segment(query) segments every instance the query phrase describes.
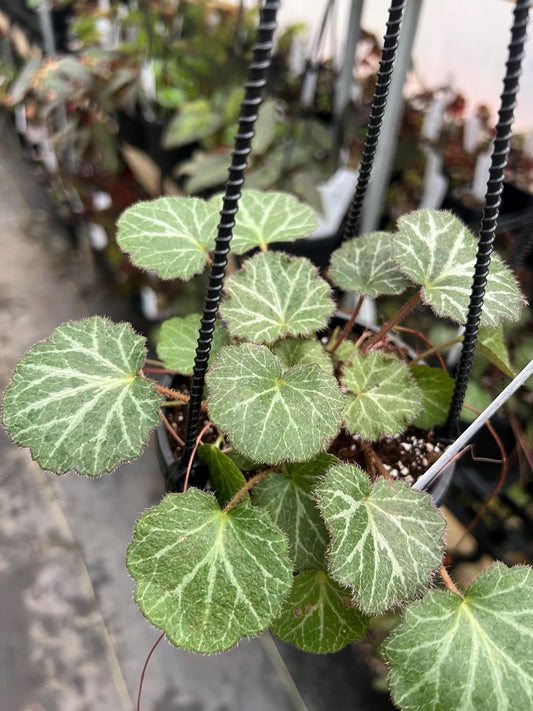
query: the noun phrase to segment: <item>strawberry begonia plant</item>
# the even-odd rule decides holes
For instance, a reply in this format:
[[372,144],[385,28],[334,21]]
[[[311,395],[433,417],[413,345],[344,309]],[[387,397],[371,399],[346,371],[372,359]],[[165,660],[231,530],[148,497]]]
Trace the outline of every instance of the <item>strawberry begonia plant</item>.
[[[442,569],[445,521],[428,493],[416,491],[381,467],[371,475],[333,452],[331,444],[343,431],[367,451],[384,436],[396,436],[413,424],[427,431],[445,422],[453,385],[446,371],[407,359],[383,347],[387,330],[421,302],[440,316],[461,324],[467,310],[477,239],[451,213],[422,210],[401,217],[394,233],[377,232],[346,242],[333,254],[326,280],[308,260],[269,250],[269,244],[301,238],[315,229],[314,211],[287,194],[244,190],[231,247],[235,255],[253,254],[226,281],[206,382],[206,412],[220,435],[214,444],[201,444],[199,453],[210,472],[209,489],[171,493],[139,518],[127,556],[127,567],[136,582],[135,599],[145,616],[175,645],[200,654],[220,652],[269,628],[280,638],[310,652],[331,653],[365,636],[369,618],[401,605],[406,608],[403,622],[385,644],[393,702],[403,709],[508,709],[528,711],[533,704],[533,673],[528,652],[533,634],[533,574],[529,567],[495,564],[461,594]],[[10,436],[45,469],[61,474],[71,470],[96,477],[139,455],[160,419],[166,389],[144,376],[145,340],[128,325],[96,317],[63,325],[23,357],[4,396],[3,423]],[[126,210],[118,222],[118,243],[136,266],[156,271],[161,278],[187,280],[206,269],[214,244],[221,201],[171,197],[140,203]],[[379,333],[353,340],[327,328],[336,309],[332,289],[357,292],[361,299],[408,291],[404,308]],[[492,261],[483,314],[482,352],[495,359],[502,346],[497,330],[505,320],[518,320],[523,299],[511,272],[497,256]],[[187,376],[192,373],[200,315],[192,315],[163,323],[157,350],[165,368]],[[447,589],[435,588],[435,572],[439,571]]]

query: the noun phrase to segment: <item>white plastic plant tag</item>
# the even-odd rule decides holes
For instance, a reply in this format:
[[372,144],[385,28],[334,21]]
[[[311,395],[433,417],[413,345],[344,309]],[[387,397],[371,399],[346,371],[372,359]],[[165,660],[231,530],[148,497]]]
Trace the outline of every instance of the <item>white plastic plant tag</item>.
[[105,230],[101,225],[94,223],[89,223],[88,226],[87,231],[89,242],[92,248],[98,251],[102,250],[106,247],[108,243],[108,239],[107,234]]
[[484,200],[491,163],[492,144],[489,151],[480,154],[477,160],[471,192],[474,197],[481,202]]
[[302,106],[307,107],[312,105],[314,98],[316,90],[317,77],[317,73],[315,69],[310,69],[305,76],[302,88],[301,95],[300,99]]
[[16,131],[20,134],[25,134],[27,129],[26,115],[25,110],[25,105],[21,104],[16,106],[14,112],[15,123]]
[[432,142],[436,141],[438,138],[442,127],[445,110],[445,106],[443,100],[437,97],[430,105],[423,122],[420,135],[422,139]]
[[341,167],[330,177],[328,181],[318,186],[317,189],[321,196],[323,208],[323,215],[317,214],[318,226],[309,239],[322,237],[334,234],[338,230],[343,219],[349,207],[355,187],[357,179],[357,172]]
[[481,140],[482,125],[480,119],[476,116],[471,117],[465,122],[463,132],[463,147],[466,153],[474,153],[478,147]]
[[104,191],[96,190],[92,196],[93,209],[97,211],[105,210],[111,207],[112,203],[112,199],[110,194]]
[[140,82],[143,90],[149,100],[155,100],[156,96],[156,91],[154,70],[153,63],[151,61],[143,63],[140,73]]

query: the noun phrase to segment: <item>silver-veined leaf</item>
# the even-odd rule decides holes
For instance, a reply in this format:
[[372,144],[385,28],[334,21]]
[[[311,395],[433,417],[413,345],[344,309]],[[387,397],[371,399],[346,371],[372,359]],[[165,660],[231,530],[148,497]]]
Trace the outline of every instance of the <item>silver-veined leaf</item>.
[[259,253],[246,262],[243,270],[232,275],[226,281],[225,287],[227,295],[221,306],[221,314],[231,333],[257,343],[272,343],[278,339],[288,336],[308,335],[325,327],[334,309],[334,305],[327,282],[319,276],[316,268],[307,259],[290,257],[283,253]]
[[343,370],[342,381],[348,390],[344,415],[346,429],[352,434],[359,434],[369,441],[376,441],[381,434],[393,435],[404,431],[406,427],[419,413],[422,400],[420,391],[406,364],[396,358],[375,351],[364,355],[354,354],[350,362]]
[[288,338],[280,341],[275,344],[272,349],[273,353],[280,359],[284,367],[288,368],[298,364],[303,365],[316,363],[328,372],[332,372],[332,364],[331,357],[325,351],[321,343],[315,339],[293,338]]
[[253,504],[268,512],[272,520],[287,536],[289,543],[289,551],[295,570],[314,569],[322,569],[325,564],[325,552],[329,539],[327,531],[320,516],[312,491],[328,467],[338,462],[337,458],[322,452],[309,462],[285,465],[280,473],[272,473],[265,479],[254,486]]
[[[232,241],[232,253],[239,255],[257,247],[264,249],[270,244],[277,242],[291,242],[297,239],[309,236],[317,225],[315,213],[308,205],[298,201],[296,197],[287,193],[277,192],[264,192],[257,190],[250,189],[242,191]],[[222,207],[222,196],[218,195],[211,200],[211,204],[215,205],[218,212]]]
[[242,638],[256,635],[263,631],[279,613],[281,604],[292,584],[292,570],[288,556],[286,539],[265,513],[253,508],[247,503],[241,504],[224,513],[213,496],[191,488],[185,494],[168,494],[159,505],[142,515],[136,523],[133,541],[128,548],[127,561],[128,570],[136,582],[135,599],[141,610],[150,622],[163,631],[170,642],[187,650],[203,653],[215,653],[231,648]]
[[391,670],[390,679],[393,700],[400,709],[416,711],[470,711],[481,709],[504,711],[530,711],[533,705],[533,571],[528,567],[506,568],[502,563],[496,563],[478,577],[462,597],[452,592],[431,592],[423,599],[407,608],[403,624],[394,631],[385,645],[385,654]]
[[296,366],[285,370],[280,361],[267,347],[244,344],[223,348],[207,374],[209,412],[213,423],[228,436],[235,449],[253,461],[275,464],[284,461],[305,461],[322,450],[339,431],[344,400],[334,376],[316,365]]
[[408,283],[393,257],[392,234],[385,232],[372,232],[346,242],[332,254],[329,270],[333,282],[342,289],[357,292],[361,295],[375,298],[384,294],[399,294],[404,291]]
[[296,577],[291,591],[283,607],[282,613],[273,623],[272,630],[278,638],[303,650],[317,654],[329,654],[339,651],[347,645],[361,639],[366,633],[368,626],[368,620],[352,603],[350,591],[334,582],[323,570],[303,571]]
[[144,269],[155,270],[162,279],[179,278],[186,281],[204,269],[209,253],[214,247],[219,216],[217,210],[210,204],[198,198],[163,197],[150,201],[140,202],[125,210],[118,221],[117,241],[121,249],[130,255],[133,264]]
[[20,446],[29,447],[32,455],[42,468],[61,474],[73,469],[80,473],[94,476],[111,471],[119,464],[139,456],[151,430],[160,422],[159,407],[161,399],[155,391],[153,382],[137,376],[146,356],[145,339],[135,333],[128,323],[115,324],[99,316],[83,321],[69,322],[57,328],[48,339],[30,349],[15,368],[13,379],[4,396],[3,423],[11,438]]
[[[184,318],[176,317],[162,323],[157,344],[157,352],[159,357],[163,362],[166,369],[186,375],[192,375],[201,320],[201,314],[192,314]],[[215,358],[220,348],[229,343],[229,336],[227,331],[221,323],[217,321],[214,328],[213,339],[210,355],[210,362]]]
[[442,537],[446,524],[441,514],[432,504],[429,494],[412,490],[403,482],[395,482],[379,479],[372,485],[367,475],[355,465],[336,465],[329,469],[327,476],[315,490],[321,513],[332,538],[331,546],[328,552],[328,569],[331,576],[341,584],[353,587],[354,602],[367,614],[378,614],[398,605],[413,600],[429,587],[431,575],[441,565],[443,550]]

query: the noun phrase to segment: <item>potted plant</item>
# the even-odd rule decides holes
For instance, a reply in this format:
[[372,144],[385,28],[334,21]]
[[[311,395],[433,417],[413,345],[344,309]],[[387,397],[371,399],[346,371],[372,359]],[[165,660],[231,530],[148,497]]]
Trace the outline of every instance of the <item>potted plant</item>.
[[[533,689],[527,651],[532,632],[533,574],[529,567],[494,564],[464,592],[459,592],[443,566],[445,521],[428,494],[409,487],[401,470],[394,474],[380,463],[376,443],[384,432],[394,437],[413,423],[428,432],[445,419],[452,384],[445,370],[413,363],[387,343],[387,330],[423,301],[440,315],[460,323],[466,308],[477,241],[457,218],[446,212],[423,210],[401,217],[395,233],[375,233],[347,242],[332,256],[328,282],[307,259],[268,250],[273,242],[295,240],[314,230],[314,211],[287,194],[244,191],[233,238],[235,254],[253,253],[240,270],[228,277],[207,380],[205,416],[216,429],[215,439],[198,450],[209,471],[209,491],[182,484],[139,518],[127,556],[127,566],[136,583],[135,598],[144,615],[176,645],[198,653],[218,653],[270,627],[279,638],[318,654],[334,651],[364,636],[370,617],[396,607],[405,607],[403,622],[385,644],[392,698],[400,708],[530,708]],[[163,410],[187,405],[188,393],[167,388],[147,378],[144,339],[126,325],[98,317],[62,325],[45,341],[32,348],[18,364],[3,399],[3,423],[12,440],[28,448],[43,469],[98,476],[139,455]],[[197,198],[163,198],[131,206],[118,221],[118,243],[137,266],[157,272],[162,279],[189,279],[206,268],[214,241],[221,199],[206,202]],[[409,290],[404,307],[380,331],[351,342],[348,329],[326,332],[335,308],[331,284],[338,290],[357,290],[362,298]],[[510,271],[497,256],[493,259],[482,321],[490,329],[519,316],[523,299]],[[163,324],[158,353],[169,370],[190,374],[200,317],[194,315]],[[371,477],[345,452],[364,450]],[[351,443],[338,449],[341,432]]]

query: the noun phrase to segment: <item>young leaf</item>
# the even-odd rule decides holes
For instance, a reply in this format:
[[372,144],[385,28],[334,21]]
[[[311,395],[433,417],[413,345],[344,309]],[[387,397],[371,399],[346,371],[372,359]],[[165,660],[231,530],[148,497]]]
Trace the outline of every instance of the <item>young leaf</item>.
[[385,232],[375,232],[366,234],[346,242],[332,254],[329,272],[334,283],[342,289],[357,292],[361,295],[375,298],[383,294],[401,294],[407,286],[407,280],[400,270],[393,256],[392,234]]
[[200,151],[196,151],[191,159],[178,165],[172,173],[178,177],[184,175],[189,176],[186,181],[184,187],[185,192],[192,194],[199,193],[205,190],[217,187],[224,184],[228,175],[228,170],[231,160],[231,155],[229,151],[223,153],[207,154]]
[[234,447],[248,458],[268,464],[276,464],[283,461],[305,461],[323,449],[327,442],[338,433],[341,422],[341,411],[344,401],[334,376],[316,365],[298,366],[284,370],[280,361],[267,347],[245,344],[223,348],[207,375],[207,383],[209,390],[208,405],[211,419],[221,431],[227,433]]
[[419,414],[413,423],[417,427],[426,430],[445,422],[447,417],[454,389],[454,381],[444,370],[423,365],[411,367],[411,372],[417,383],[422,395],[422,406]]
[[136,523],[133,541],[128,548],[127,565],[129,572],[136,581],[135,600],[148,620],[165,633],[170,642],[187,650],[202,653],[215,653],[231,648],[242,638],[256,635],[267,628],[279,611],[283,599],[289,591],[292,583],[292,570],[288,556],[286,539],[265,513],[253,508],[248,504],[240,504],[226,513],[222,512],[214,497],[191,488],[186,493],[167,495],[159,505],[142,515]]
[[118,221],[117,242],[121,249],[130,255],[133,264],[141,268],[155,270],[162,279],[179,278],[186,281],[204,269],[209,251],[214,248],[219,215],[214,206],[196,198],[163,197],[150,201],[140,202],[125,210]]
[[419,711],[470,711],[477,709],[528,711],[533,707],[533,667],[531,659],[533,632],[533,571],[527,567],[506,568],[502,563],[496,563],[477,578],[462,598],[451,592],[431,592],[422,600],[406,608],[404,623],[393,633],[385,645],[385,654],[391,669],[390,680],[393,699],[400,709]]
[[[310,207],[300,202],[290,194],[278,192],[264,192],[249,189],[243,190],[236,221],[232,243],[232,253],[239,255],[257,247],[264,249],[270,244],[277,242],[291,242],[297,239],[309,236],[317,225],[315,213]],[[217,213],[222,207],[222,195],[212,199],[210,204],[216,205]]]
[[190,144],[212,134],[222,126],[223,122],[222,118],[216,113],[211,110],[208,101],[199,100],[184,106],[181,109],[167,125],[161,140],[161,148],[168,150]]
[[316,268],[306,258],[293,258],[281,253],[260,253],[248,261],[241,272],[237,272],[227,279],[225,287],[228,296],[221,305],[221,315],[227,322],[231,333],[257,343],[271,343],[280,338],[288,336],[308,335],[325,327],[334,307],[328,284],[319,276]]
[[253,487],[253,504],[267,512],[273,521],[287,535],[289,543],[289,552],[296,571],[307,569],[322,569],[325,564],[325,552],[329,539],[327,531],[321,518],[314,498],[311,492],[328,467],[338,462],[337,458],[322,452],[309,462],[285,465],[280,473],[273,473]]
[[348,644],[361,639],[366,633],[369,621],[352,604],[350,591],[340,586],[321,570],[301,572],[296,578],[291,591],[283,607],[281,615],[272,623],[272,630],[278,638],[303,650],[317,654],[329,654],[339,651]]
[[128,324],[113,324],[107,319],[94,317],[83,321],[66,323],[55,330],[48,339],[30,349],[15,368],[13,379],[4,396],[3,423],[10,437],[21,446],[29,447],[32,455],[42,468],[61,474],[73,469],[80,473],[95,476],[112,471],[119,463],[138,457],[151,430],[160,422],[159,407],[161,400],[150,381],[137,376],[146,355],[144,338],[136,334]]
[[[157,352],[159,357],[163,362],[166,369],[186,375],[192,375],[201,319],[201,315],[193,314],[183,318],[178,317],[170,319],[162,323],[157,346]],[[216,321],[210,355],[210,363],[214,360],[220,348],[229,343],[229,336],[227,331],[221,323]]]
[[431,574],[441,565],[443,550],[442,538],[446,524],[441,514],[432,504],[428,494],[412,490],[403,482],[376,481],[373,487],[366,473],[354,465],[336,465],[329,469],[327,476],[315,491],[323,518],[333,539],[328,554],[329,572],[340,584],[352,586],[356,604],[367,614],[379,614],[397,605],[413,600],[428,587]]
[[209,470],[209,479],[219,505],[223,507],[231,500],[236,493],[246,485],[246,480],[243,474],[229,456],[223,453],[218,447],[208,444],[199,445],[198,452],[198,456],[207,466]]
[[342,381],[348,390],[344,415],[346,429],[352,434],[360,433],[367,441],[376,441],[382,433],[392,435],[402,432],[420,411],[421,401],[421,394],[406,365],[397,359],[376,351],[363,355],[355,354],[349,364],[343,370]]
[[508,352],[503,340],[503,328],[492,329],[481,327],[479,331],[476,346],[477,350],[481,353],[494,365],[511,378],[514,378],[516,374],[513,370],[510,363]]
[[[464,323],[467,313],[473,276],[477,245],[476,239],[458,218],[447,212],[430,210],[419,210],[399,218],[397,233],[393,239],[395,257],[403,273],[422,287],[422,295],[424,302],[431,306],[439,316],[447,317],[459,323]],[[512,274],[505,266],[498,255],[493,255],[490,267],[488,282],[481,319],[482,325],[496,328],[504,319],[517,320],[521,311],[522,297]]]
[[301,338],[287,338],[276,343],[272,349],[273,353],[279,358],[285,368],[288,368],[298,364],[303,365],[316,363],[328,372],[332,372],[332,362],[330,357],[319,342],[314,339],[309,340]]

